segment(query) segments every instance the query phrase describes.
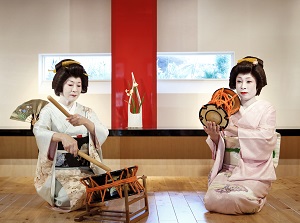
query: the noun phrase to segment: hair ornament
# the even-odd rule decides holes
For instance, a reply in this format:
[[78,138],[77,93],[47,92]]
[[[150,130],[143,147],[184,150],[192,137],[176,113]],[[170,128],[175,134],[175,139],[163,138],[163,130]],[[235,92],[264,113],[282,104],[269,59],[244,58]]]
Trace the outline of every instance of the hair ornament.
[[[76,61],[72,60],[68,60],[70,61],[66,61],[62,62],[61,66],[63,67],[67,67],[68,65],[75,64],[79,64],[80,66],[80,63]],[[51,70],[49,69],[48,68],[49,73],[50,71],[56,74],[56,69]],[[83,73],[87,76],[89,75],[87,74]]]
[[[82,64],[74,60],[69,60],[71,61],[66,61],[62,62],[62,66],[64,67],[68,67],[66,66],[73,64],[77,64],[81,65]],[[90,76],[86,73],[82,73],[86,76]]]
[[253,65],[257,65],[258,64],[258,60],[255,58],[245,58],[238,60],[237,63],[238,64],[244,61],[246,61],[252,63]]
[[66,67],[71,64],[79,64],[80,66],[80,63],[76,61],[72,60],[68,61],[66,61],[62,62],[62,66],[65,67]]
[[[62,67],[67,67],[68,65],[75,64],[79,64],[80,66],[80,63],[76,61],[72,60],[68,61],[66,61],[62,62]],[[52,72],[56,74],[56,69],[51,70],[49,69],[48,68],[48,72]],[[88,76],[90,75],[86,73],[82,73],[86,76]]]

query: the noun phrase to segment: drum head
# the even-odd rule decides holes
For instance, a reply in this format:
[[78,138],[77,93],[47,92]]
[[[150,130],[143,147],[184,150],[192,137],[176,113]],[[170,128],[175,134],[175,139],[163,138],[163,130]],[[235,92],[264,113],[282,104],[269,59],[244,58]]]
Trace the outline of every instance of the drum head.
[[211,121],[214,122],[222,128],[220,129],[223,129],[227,127],[229,120],[226,111],[221,108],[218,108],[216,105],[212,104],[206,104],[200,109],[199,114],[199,118],[201,122],[204,126],[207,126],[207,121]]

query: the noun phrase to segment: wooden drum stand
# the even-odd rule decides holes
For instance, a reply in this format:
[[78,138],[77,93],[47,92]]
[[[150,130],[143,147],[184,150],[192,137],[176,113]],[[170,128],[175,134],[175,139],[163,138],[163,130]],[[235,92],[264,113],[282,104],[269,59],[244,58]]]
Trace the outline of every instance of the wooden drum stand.
[[[119,222],[134,223],[149,215],[149,210],[147,193],[146,184],[146,177],[144,176],[138,178],[135,176],[121,180],[117,180],[107,184],[99,185],[93,177],[81,179],[86,186],[86,210],[84,213],[77,215],[74,219],[74,221],[79,222],[85,220],[96,220],[94,216],[98,216],[97,220]],[[124,198],[125,211],[111,210],[107,210],[107,207],[103,206],[99,206],[95,207],[95,203],[97,206],[97,199],[106,200],[106,196],[113,187],[118,191],[118,198]],[[134,212],[130,212],[130,205],[131,205],[141,200],[144,199],[144,205]],[[130,199],[130,196],[136,194],[136,196],[132,199]],[[142,185],[137,181],[142,179]]]

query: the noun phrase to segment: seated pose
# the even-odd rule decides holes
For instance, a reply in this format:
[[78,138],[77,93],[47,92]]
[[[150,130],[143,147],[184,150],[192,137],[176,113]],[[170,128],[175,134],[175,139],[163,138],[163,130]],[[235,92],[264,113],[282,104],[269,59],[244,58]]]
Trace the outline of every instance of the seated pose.
[[228,126],[223,130],[213,122],[208,121],[204,129],[208,135],[207,142],[212,152],[214,164],[208,178],[208,190],[204,198],[204,202],[205,206],[208,211],[226,214],[246,214],[259,212],[262,208],[266,201],[266,197],[271,186],[272,181],[276,180],[275,170],[273,163],[273,150],[275,149],[277,137],[276,132],[276,112],[273,106],[269,102],[262,100],[257,100],[255,96],[259,95],[262,89],[267,83],[262,60],[255,57],[246,57],[238,61],[230,72],[229,87],[236,90],[241,102],[240,108],[238,112],[230,116]]
[[55,75],[52,82],[52,87],[56,95],[59,96],[59,102],[72,116],[67,117],[50,102],[40,111],[39,120],[35,123],[33,131],[36,138],[39,151],[36,173],[34,184],[38,194],[50,204],[55,209],[70,211],[78,209],[82,207],[86,196],[85,187],[80,181],[81,178],[92,175],[104,173],[105,171],[77,155],[79,149],[98,161],[102,162],[102,152],[101,147],[108,135],[108,129],[100,122],[95,113],[91,109],[76,102],[81,93],[86,93],[88,86],[88,77],[83,67],[77,62],[73,60],[61,60],[55,67]]

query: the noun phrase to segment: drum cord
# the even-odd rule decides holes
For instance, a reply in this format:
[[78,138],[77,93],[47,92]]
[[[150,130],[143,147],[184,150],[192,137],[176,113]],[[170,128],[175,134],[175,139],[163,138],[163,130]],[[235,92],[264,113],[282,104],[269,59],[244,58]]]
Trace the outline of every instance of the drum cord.
[[[123,169],[122,173],[120,175],[120,179],[115,181],[110,172],[106,172],[105,184],[103,185],[99,185],[94,181],[92,176],[86,178],[80,179],[81,183],[85,185],[87,194],[86,200],[89,205],[91,204],[93,197],[94,193],[100,194],[101,200],[103,203],[104,201],[106,192],[108,188],[115,187],[121,199],[123,197],[122,192],[122,187],[124,184],[128,184],[134,192],[139,194],[140,192],[144,190],[144,187],[140,184],[136,175],[137,170],[137,166],[133,169],[133,173],[130,174],[128,168]],[[112,183],[108,183],[108,181],[112,181]],[[122,179],[124,175],[126,178]],[[125,176],[125,170],[127,174]],[[126,177],[129,176],[131,177]]]
[[234,98],[238,96],[237,94],[231,95],[227,93],[224,92],[224,88],[222,88],[214,93],[211,100],[208,104],[214,104],[218,107],[220,107],[226,111],[229,118],[230,116],[230,115],[235,113],[236,112],[232,110],[234,106]]

